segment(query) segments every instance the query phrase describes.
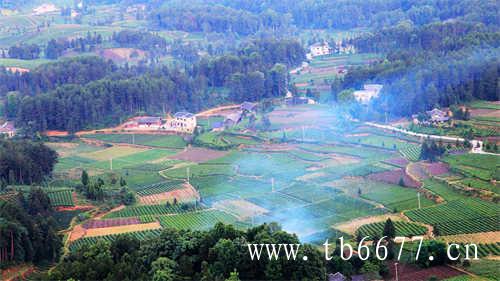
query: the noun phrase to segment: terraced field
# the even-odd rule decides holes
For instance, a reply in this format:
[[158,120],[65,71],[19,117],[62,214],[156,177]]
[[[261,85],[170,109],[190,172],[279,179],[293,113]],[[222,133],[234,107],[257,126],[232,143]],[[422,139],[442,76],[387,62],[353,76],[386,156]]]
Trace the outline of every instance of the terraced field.
[[47,192],[47,194],[50,199],[51,206],[55,207],[64,206],[74,206],[74,203],[72,193],[73,191],[69,189],[68,189],[63,190],[51,191]]
[[500,209],[497,204],[486,202],[479,199],[471,199],[454,200],[447,203],[421,209],[408,211],[404,213],[412,220],[438,226],[441,235],[449,235],[465,233],[472,233],[490,231],[496,231],[500,230],[500,225],[498,220],[498,216]]
[[[186,204],[168,205],[170,206],[164,205],[155,205],[135,206],[127,207],[121,210],[107,214],[104,218],[109,218],[132,217],[137,217],[155,215],[163,215],[183,213],[191,211],[195,209],[195,206],[190,204]],[[202,209],[198,205],[197,209]]]
[[222,222],[227,224],[232,223],[236,221],[235,217],[227,213],[216,210],[207,210],[203,211],[197,212],[192,212],[168,216],[160,216],[159,220],[163,228],[187,229],[202,230],[210,228],[218,222]]
[[[401,221],[394,221],[393,223],[395,227],[396,231],[396,236],[403,236],[408,237],[425,234],[427,232],[427,228],[423,226],[413,223]],[[372,238],[375,237],[382,237],[384,228],[385,222],[379,222],[375,223],[367,224],[362,226],[358,229],[358,233],[363,237],[368,236]]]
[[424,188],[429,190],[443,198],[444,200],[449,201],[460,199],[466,199],[467,197],[453,190],[454,189],[446,184],[446,183],[431,179],[428,179],[424,181]]
[[180,185],[184,182],[183,181],[175,180],[171,181],[165,181],[148,185],[142,186],[135,188],[135,191],[136,189],[138,195],[143,196],[160,193],[167,192],[177,189],[182,188]]
[[87,237],[79,239],[73,242],[70,246],[70,251],[74,251],[83,246],[88,246],[96,244],[99,241],[106,241],[110,242],[116,239],[120,235],[129,235],[134,237],[140,240],[145,240],[157,237],[161,234],[161,229],[155,230],[149,230],[145,231],[133,232],[126,234],[107,235],[96,237]]
[[413,145],[409,145],[400,149],[399,148],[399,152],[407,159],[411,161],[418,161],[420,158],[421,150],[421,146]]
[[186,143],[181,136],[173,135],[162,135],[140,134],[90,134],[83,137],[87,138],[100,140],[104,142],[115,143],[122,143],[142,145],[156,147],[175,148],[177,149],[186,147]]
[[[371,186],[369,190],[361,195],[361,197],[367,199],[375,201],[380,203],[394,211],[398,211],[407,210],[418,208],[418,200],[417,193],[416,189],[412,188],[407,188],[395,185],[380,183]],[[435,204],[434,202],[428,199],[421,195],[420,197],[421,207],[431,206]]]

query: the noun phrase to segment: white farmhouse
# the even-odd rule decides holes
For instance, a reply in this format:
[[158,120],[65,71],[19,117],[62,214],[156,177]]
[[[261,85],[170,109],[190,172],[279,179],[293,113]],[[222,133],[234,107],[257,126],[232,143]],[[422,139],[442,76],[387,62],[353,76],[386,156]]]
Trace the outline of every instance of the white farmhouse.
[[177,132],[186,133],[193,133],[195,129],[197,124],[196,117],[194,114],[187,112],[182,111],[184,112],[178,112],[174,114],[174,118],[170,119],[167,120],[166,129],[169,130],[173,130]]
[[324,42],[320,43],[316,43],[310,46],[310,53],[312,57],[327,55],[331,54],[331,49],[328,43],[327,42]]
[[371,99],[374,98],[378,97],[383,85],[377,84],[365,84],[362,90],[355,91],[353,94],[356,100],[362,104],[366,105],[367,104],[368,104]]

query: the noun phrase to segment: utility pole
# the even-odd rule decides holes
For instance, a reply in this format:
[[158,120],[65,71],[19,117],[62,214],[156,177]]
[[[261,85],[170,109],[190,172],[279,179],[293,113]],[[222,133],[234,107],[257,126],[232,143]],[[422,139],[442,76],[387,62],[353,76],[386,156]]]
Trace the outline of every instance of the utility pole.
[[421,207],[420,194],[421,193],[417,192],[418,202],[418,207],[420,210]]
[[395,265],[395,269],[396,281],[398,281],[398,271],[397,267],[398,263],[393,264]]

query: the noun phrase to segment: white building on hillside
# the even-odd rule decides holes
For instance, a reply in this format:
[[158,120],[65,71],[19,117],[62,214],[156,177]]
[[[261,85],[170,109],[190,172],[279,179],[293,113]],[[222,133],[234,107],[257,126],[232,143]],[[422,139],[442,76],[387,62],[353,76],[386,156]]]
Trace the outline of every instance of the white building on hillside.
[[383,85],[379,84],[365,84],[362,90],[355,91],[353,94],[356,100],[362,104],[368,104],[371,99],[374,98],[378,97]]
[[332,50],[327,42],[324,42],[320,43],[316,43],[310,46],[310,53],[312,57],[327,55],[331,54],[331,52]]
[[173,130],[177,132],[186,133],[193,133],[196,127],[197,123],[196,117],[194,114],[187,112],[182,111],[184,112],[179,112],[175,113],[172,119],[168,119],[166,123],[165,129],[169,130]]

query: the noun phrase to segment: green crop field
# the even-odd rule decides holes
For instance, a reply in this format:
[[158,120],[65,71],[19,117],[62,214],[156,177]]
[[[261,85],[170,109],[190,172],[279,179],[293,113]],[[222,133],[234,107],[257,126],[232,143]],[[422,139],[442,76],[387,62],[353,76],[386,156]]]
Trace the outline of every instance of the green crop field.
[[[127,207],[121,210],[107,214],[104,218],[134,217],[138,217],[152,215],[164,215],[181,213],[188,212],[195,209],[195,205],[185,204],[169,205],[163,204],[165,205],[153,205],[133,206]],[[196,209],[203,209],[199,205]]]
[[500,161],[498,161],[498,156],[493,155],[481,154],[463,154],[461,155],[450,155],[444,158],[444,161],[450,164],[451,168],[456,170],[461,173],[471,177],[476,177],[483,180],[487,181],[491,180],[494,176],[496,172],[500,167]]
[[[110,169],[110,159],[112,159],[113,169],[121,169],[129,167],[136,167],[138,164],[142,164],[162,158],[175,154],[175,152],[171,150],[165,149],[150,149],[143,151],[139,151],[136,153],[129,154],[125,156],[107,159],[94,163],[92,163],[89,167],[101,169]],[[102,154],[99,154],[99,158],[103,158]]]
[[482,277],[488,278],[488,281],[493,280],[498,280],[498,271],[499,265],[498,260],[493,260],[481,259],[478,261],[473,261],[470,266],[466,268],[468,272],[469,271],[473,273]]
[[185,229],[202,230],[210,228],[218,222],[222,222],[227,224],[232,223],[236,221],[235,217],[229,214],[216,210],[204,210],[206,211],[184,213],[175,215],[167,216],[160,216],[159,220],[163,228]]
[[[408,210],[418,208],[418,200],[417,193],[416,189],[398,186],[389,184],[381,183],[373,183],[367,192],[368,193],[362,193],[361,197],[378,202],[391,209],[397,211]],[[435,204],[434,202],[428,199],[421,195],[420,197],[421,207],[431,206]]]
[[411,161],[418,161],[420,158],[421,150],[421,146],[413,145],[409,145],[400,149],[399,148],[399,152],[407,159]]
[[466,196],[459,193],[449,186],[446,183],[431,179],[426,179],[428,180],[424,180],[424,185],[423,187],[429,190],[443,198],[444,200],[449,201],[460,199],[464,199],[468,198]]
[[84,138],[91,138],[100,140],[105,142],[114,143],[122,143],[142,145],[156,147],[175,148],[177,149],[186,147],[186,143],[181,136],[173,135],[161,135],[139,134],[94,134],[92,135],[85,135]]
[[476,188],[479,189],[487,190],[500,194],[500,188],[497,183],[490,182],[475,178],[466,178],[460,181],[459,180],[459,184],[463,186]]
[[[419,235],[423,235],[427,232],[427,228],[423,226],[413,223],[401,221],[393,221],[396,231],[396,236],[402,236],[409,237]],[[370,238],[379,237],[379,238],[383,236],[383,233],[385,222],[379,222],[377,223],[373,223],[364,225],[359,228],[358,232],[362,237],[369,236]]]
[[114,234],[102,236],[94,237],[87,237],[79,239],[70,244],[70,251],[74,251],[83,246],[90,246],[95,244],[99,241],[105,241],[110,242],[114,240],[121,235],[129,235],[134,237],[140,240],[145,240],[157,237],[161,234],[160,228],[155,230],[150,230],[134,232],[129,233],[125,234]]
[[438,226],[441,235],[449,235],[465,233],[472,233],[490,231],[496,231],[500,230],[500,225],[498,222],[498,216],[500,209],[498,205],[493,203],[488,202],[477,199],[469,198],[471,199],[456,200],[446,203],[416,210],[408,211],[404,213],[412,220]]
[[153,184],[142,186],[135,188],[135,191],[136,189],[138,195],[143,196],[160,193],[167,192],[177,189],[182,188],[181,183],[182,185],[183,181],[177,181],[173,180],[175,181],[165,181]]
[[72,190],[68,189],[63,189],[65,190],[48,191],[47,194],[50,199],[51,206],[55,207],[62,206],[74,206],[74,203],[72,194]]

